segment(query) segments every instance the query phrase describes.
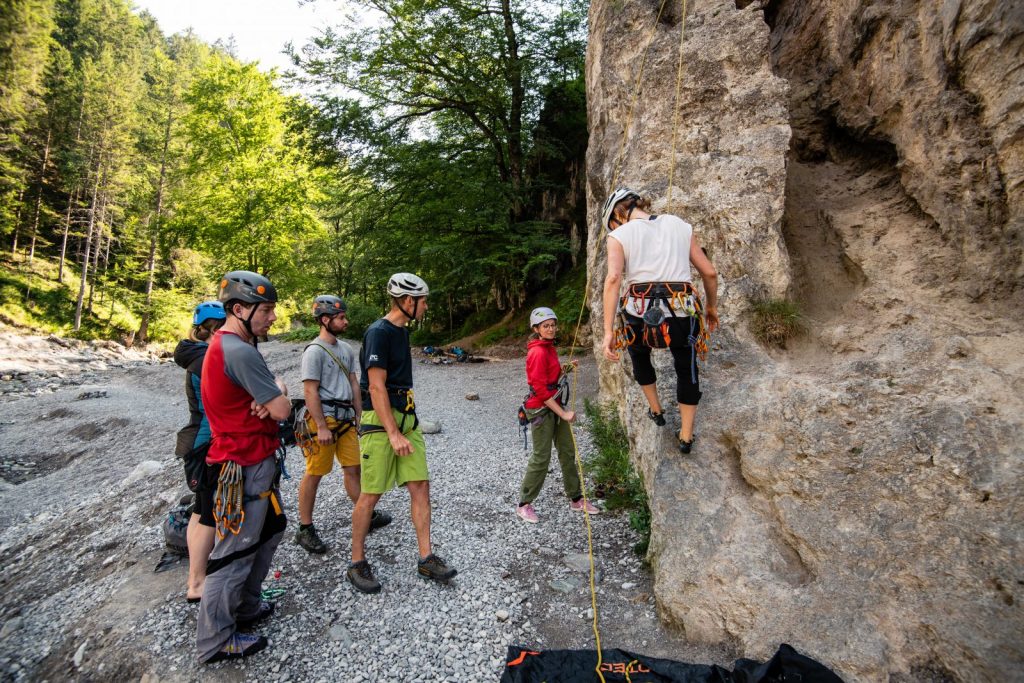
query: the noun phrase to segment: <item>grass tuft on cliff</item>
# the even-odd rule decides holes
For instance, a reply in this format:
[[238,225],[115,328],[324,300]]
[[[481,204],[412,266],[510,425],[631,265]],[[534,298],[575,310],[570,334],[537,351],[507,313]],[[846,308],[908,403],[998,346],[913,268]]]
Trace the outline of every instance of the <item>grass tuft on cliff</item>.
[[798,304],[792,301],[779,299],[753,301],[753,318],[751,324],[751,330],[757,340],[765,345],[786,349],[789,341],[804,332],[805,328]]
[[649,545],[651,529],[651,517],[647,496],[642,479],[631,463],[628,437],[616,410],[613,406],[600,406],[588,400],[585,403],[585,413],[588,419],[590,433],[597,452],[587,461],[596,491],[604,496],[606,510],[626,510],[629,514],[630,526],[641,535],[641,540],[634,545],[634,551],[639,555],[645,555]]

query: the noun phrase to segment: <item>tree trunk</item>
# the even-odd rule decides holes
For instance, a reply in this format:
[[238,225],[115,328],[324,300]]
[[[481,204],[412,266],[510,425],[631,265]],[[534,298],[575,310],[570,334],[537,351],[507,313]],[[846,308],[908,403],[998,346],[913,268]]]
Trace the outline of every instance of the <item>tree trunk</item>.
[[508,141],[509,171],[513,194],[513,220],[517,222],[521,219],[524,207],[521,195],[522,191],[523,158],[522,137],[522,121],[525,96],[522,71],[522,61],[518,51],[518,41],[511,8],[510,0],[502,0],[502,12],[504,23],[504,30],[508,52],[508,78],[511,91],[511,97],[509,113],[509,136]]
[[[98,275],[99,256],[103,242],[103,227],[107,204],[107,196],[105,191],[101,205],[99,218],[96,222],[96,236],[95,245],[92,251],[93,255],[92,274],[92,278],[89,283],[89,292],[87,309],[90,315],[94,314],[93,308],[94,292]],[[106,185],[104,177],[104,185]]]
[[17,206],[14,224],[14,231],[12,243],[12,259],[17,256],[17,251],[20,228],[20,223],[23,197],[24,197],[25,188],[23,186],[18,195]]
[[68,239],[71,221],[72,211],[74,204],[77,203],[78,187],[76,186],[69,195],[63,231],[58,273],[56,279],[58,283],[62,283],[63,272],[65,263]]
[[148,327],[151,314],[152,294],[155,277],[155,258],[161,224],[166,173],[166,165],[173,118],[173,111],[169,107],[165,127],[165,133],[156,198],[155,216],[151,232],[150,248],[147,266],[147,279],[144,308],[141,322],[137,337],[141,343],[146,343],[148,339]]
[[50,151],[51,131],[48,127],[43,159],[39,175],[37,197],[35,207],[28,260],[29,264],[33,262],[40,217],[43,189],[45,182],[45,174]]
[[90,258],[90,249],[94,225],[100,178],[100,168],[97,168],[92,193],[92,197],[89,212],[89,221],[83,249],[82,267],[73,326],[74,331],[80,331],[85,290]]

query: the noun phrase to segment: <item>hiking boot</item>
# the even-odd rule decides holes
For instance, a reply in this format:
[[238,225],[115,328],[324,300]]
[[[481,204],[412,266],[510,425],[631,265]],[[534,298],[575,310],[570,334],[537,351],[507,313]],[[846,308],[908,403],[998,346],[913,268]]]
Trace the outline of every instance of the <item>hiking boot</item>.
[[370,594],[378,593],[381,589],[381,585],[374,576],[372,568],[366,560],[350,564],[346,574],[348,580],[359,591]]
[[326,545],[320,538],[314,526],[312,525],[305,528],[300,527],[295,536],[295,542],[311,553],[318,554],[322,554],[326,553],[328,549]]
[[572,511],[585,512],[589,514],[600,514],[601,510],[590,502],[582,498],[578,499],[580,500],[570,502],[570,507]]
[[272,615],[275,609],[275,604],[261,599],[257,612],[254,616],[247,618],[238,618],[236,621],[237,629],[241,631],[246,631],[251,629],[260,622]]
[[679,440],[679,449],[682,454],[690,454],[694,441],[694,437],[691,437],[691,440],[686,441],[681,438]]
[[372,533],[376,529],[386,526],[392,522],[392,517],[388,512],[380,510],[374,510],[370,521],[370,525],[368,533]]
[[647,412],[648,417],[658,426],[665,426],[666,420],[663,412],[655,413],[649,408]]
[[517,507],[516,512],[517,516],[526,522],[536,524],[539,520],[535,510],[531,504],[528,503]]
[[417,570],[420,575],[426,578],[442,582],[446,582],[456,576],[457,571],[446,564],[443,559],[432,553],[425,558],[418,561]]
[[234,632],[223,647],[204,663],[210,664],[225,660],[248,657],[261,651],[267,647],[268,641],[266,637]]

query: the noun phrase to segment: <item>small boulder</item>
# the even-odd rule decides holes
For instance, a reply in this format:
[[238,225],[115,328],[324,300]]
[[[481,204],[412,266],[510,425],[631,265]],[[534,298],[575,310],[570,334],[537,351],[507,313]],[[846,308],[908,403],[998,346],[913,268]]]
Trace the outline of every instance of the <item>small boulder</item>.
[[469,393],[465,395],[466,400],[473,401],[479,400],[480,398],[479,394],[475,393]]
[[442,424],[438,421],[420,420],[420,426],[423,434],[434,434],[442,432]]
[[147,460],[139,463],[128,476],[124,481],[125,484],[131,484],[143,479],[148,478],[160,472],[163,468],[163,464],[157,461]]

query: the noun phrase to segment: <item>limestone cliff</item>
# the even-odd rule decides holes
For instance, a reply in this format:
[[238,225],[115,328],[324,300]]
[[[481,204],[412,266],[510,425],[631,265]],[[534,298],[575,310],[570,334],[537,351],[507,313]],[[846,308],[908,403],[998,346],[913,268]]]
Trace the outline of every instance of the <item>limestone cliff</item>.
[[[879,2],[868,0],[690,1],[686,15],[672,2],[595,0],[591,6],[587,76],[590,143],[588,150],[589,260],[595,337],[600,338],[604,237],[597,225],[602,201],[613,186],[626,185],[653,196],[656,210],[677,213],[693,223],[719,271],[723,324],[703,373],[697,447],[689,458],[678,455],[671,426],[657,431],[625,363],[601,365],[602,395],[620,406],[650,495],[654,521],[651,554],[660,613],[697,641],[733,641],[750,657],[764,657],[785,641],[833,666],[850,681],[1011,680],[1024,668],[1024,512],[1022,428],[1024,357],[1022,232],[1024,211],[1024,5],[997,1]],[[808,332],[785,351],[763,349],[748,332],[751,301],[786,297],[799,301]],[[664,354],[657,354],[662,400],[671,405],[674,379]],[[675,101],[680,39],[684,27],[680,95]]]

